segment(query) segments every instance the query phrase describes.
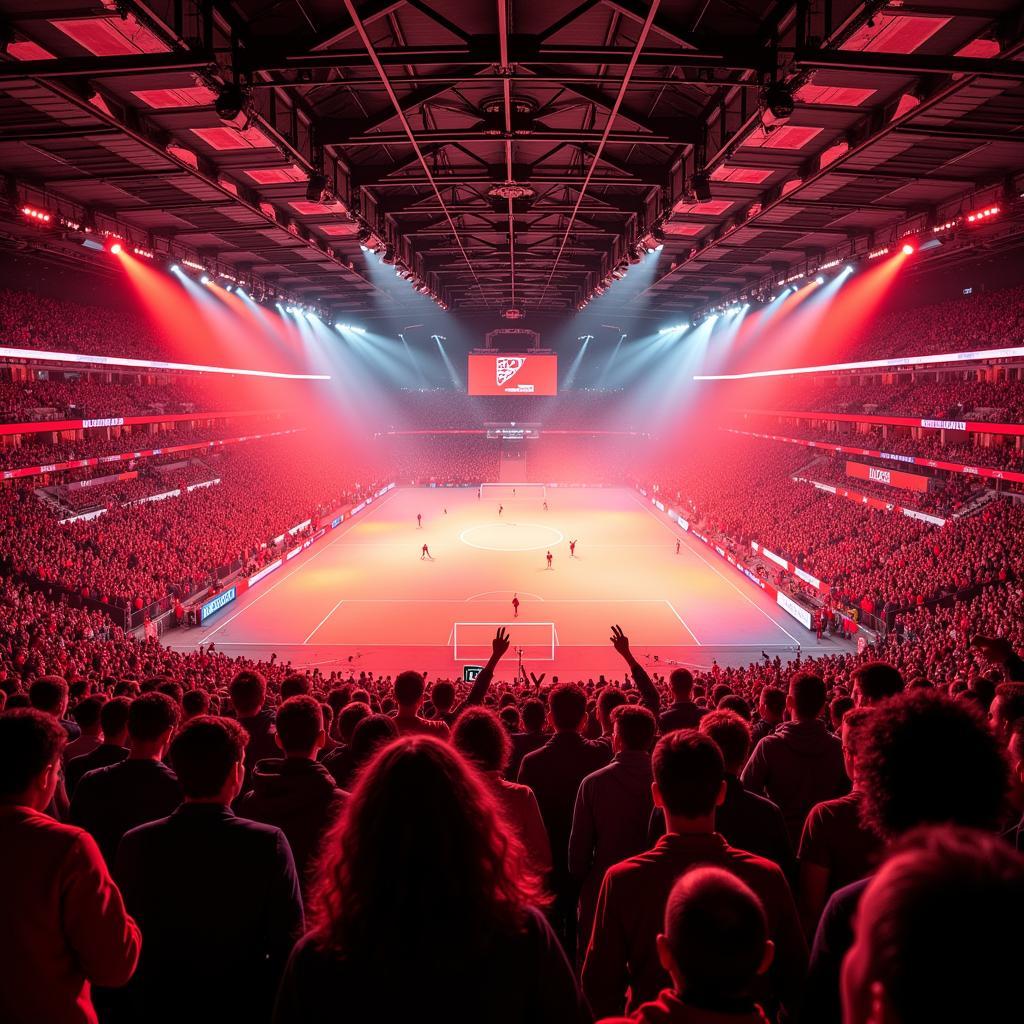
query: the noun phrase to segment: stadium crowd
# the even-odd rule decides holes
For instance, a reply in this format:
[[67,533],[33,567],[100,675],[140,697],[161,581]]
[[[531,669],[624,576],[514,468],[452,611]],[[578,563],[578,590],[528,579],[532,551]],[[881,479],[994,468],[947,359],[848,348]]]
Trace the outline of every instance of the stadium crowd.
[[0,490],[0,512],[5,526],[0,540],[0,564],[13,575],[60,585],[93,600],[123,608],[140,609],[167,596],[182,599],[214,583],[220,571],[233,564],[254,570],[279,553],[270,541],[298,524],[334,510],[379,486],[370,466],[342,453],[322,453],[289,437],[255,441],[224,453],[219,460],[220,485],[202,488],[160,501],[114,508],[100,518],[68,523],[56,530],[52,510],[38,501],[30,485]]
[[[784,665],[776,658],[743,668],[650,676],[617,626],[610,633],[622,673],[580,683],[502,681],[508,636],[499,629],[489,662],[472,685],[403,672],[393,678],[304,675],[282,667],[233,663],[211,652],[169,656],[157,646],[112,634],[101,618],[61,608],[6,582],[0,592],[0,633],[6,673],[0,692],[0,869],[9,915],[0,942],[0,1014],[8,1021],[324,1021],[341,1015],[375,1020],[628,1021],[640,1024],[917,1021],[1015,1019],[1024,891],[1020,796],[1024,775],[1024,664],[1005,639],[974,639],[970,672],[951,681],[910,673],[900,646]],[[10,639],[35,646],[26,657],[9,657]]]

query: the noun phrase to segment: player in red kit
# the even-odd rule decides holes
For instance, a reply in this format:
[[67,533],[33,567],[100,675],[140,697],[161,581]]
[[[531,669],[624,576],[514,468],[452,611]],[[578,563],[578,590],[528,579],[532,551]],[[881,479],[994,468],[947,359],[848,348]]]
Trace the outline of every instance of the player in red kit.
[[553,555],[549,550],[546,555],[547,567],[549,570],[553,568]]
[[514,618],[518,618],[518,611],[520,604],[517,594],[515,594],[512,600],[512,604],[514,612]]
[[574,557],[575,550],[576,544],[576,540],[571,540],[569,545],[570,549],[570,557]]
[[433,560],[430,554],[429,549],[427,544],[423,544],[421,551],[421,560],[428,559]]

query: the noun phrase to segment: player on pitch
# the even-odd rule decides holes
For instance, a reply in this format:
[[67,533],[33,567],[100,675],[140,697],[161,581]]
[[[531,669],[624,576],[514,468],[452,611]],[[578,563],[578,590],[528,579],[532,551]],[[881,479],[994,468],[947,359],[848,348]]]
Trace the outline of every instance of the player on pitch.
[[517,593],[515,593],[512,600],[512,604],[514,613],[514,618],[518,618],[518,612],[520,604]]

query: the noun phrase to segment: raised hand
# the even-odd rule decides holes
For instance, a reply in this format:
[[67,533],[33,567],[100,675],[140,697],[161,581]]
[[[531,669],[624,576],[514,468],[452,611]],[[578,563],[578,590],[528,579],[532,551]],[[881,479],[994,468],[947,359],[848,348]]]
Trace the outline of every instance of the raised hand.
[[615,650],[624,658],[628,658],[631,654],[629,640],[619,625],[612,625],[612,631],[611,642]]
[[509,649],[510,645],[510,641],[507,629],[504,627],[499,627],[492,642],[492,654],[497,660],[505,655]]

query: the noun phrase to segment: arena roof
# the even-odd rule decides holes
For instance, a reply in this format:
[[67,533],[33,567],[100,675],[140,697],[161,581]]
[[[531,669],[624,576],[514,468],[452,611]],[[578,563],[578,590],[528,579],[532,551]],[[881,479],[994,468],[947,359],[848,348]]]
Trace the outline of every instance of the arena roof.
[[[156,252],[186,250],[337,313],[368,309],[376,287],[358,235],[368,232],[443,302],[462,311],[566,311],[578,307],[644,239],[665,240],[645,298],[655,312],[686,314],[810,262],[861,252],[907,230],[927,231],[987,189],[1007,195],[1024,161],[1024,16],[1013,0],[920,0],[812,5],[806,0],[545,0],[343,0],[0,0],[0,166],[8,175],[11,208],[32,188],[83,216],[109,217]],[[793,113],[778,119],[766,110],[766,92],[774,85],[793,98]],[[214,106],[238,85],[244,101],[239,115],[227,121]]]

